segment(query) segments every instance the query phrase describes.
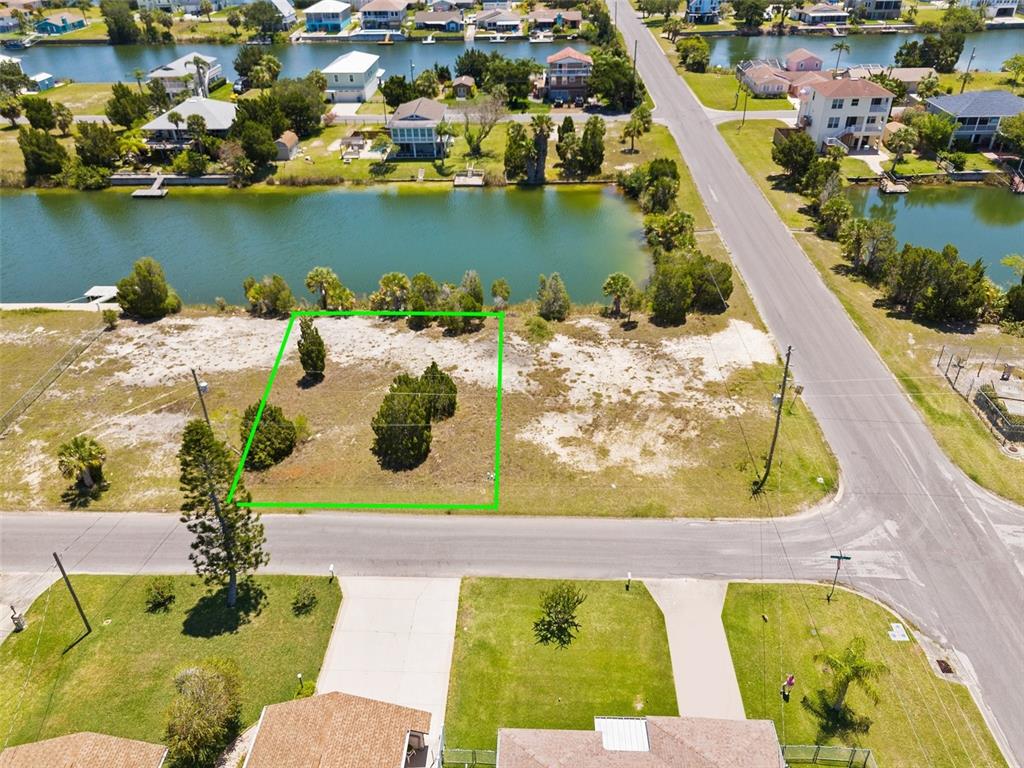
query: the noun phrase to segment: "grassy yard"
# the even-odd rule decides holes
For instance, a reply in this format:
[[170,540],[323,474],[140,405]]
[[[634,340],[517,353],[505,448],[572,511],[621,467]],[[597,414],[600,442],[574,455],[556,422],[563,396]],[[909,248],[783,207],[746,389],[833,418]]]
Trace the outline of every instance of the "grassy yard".
[[[1014,83],[1009,73],[998,71],[972,71],[972,78],[965,88],[966,91],[973,91],[997,89],[1009,90],[1019,95],[1024,94],[1024,82]],[[960,72],[939,74],[940,87],[944,90],[951,89],[954,94],[959,93],[961,87]]]
[[574,729],[593,730],[593,716],[674,715],[678,713],[664,621],[661,611],[642,584],[634,581],[631,591],[625,592],[622,582],[575,582],[588,597],[577,614],[582,627],[576,640],[566,649],[536,644],[531,626],[539,614],[540,594],[556,582],[475,578],[462,581],[446,719],[446,744],[453,748],[494,749],[499,727]]
[[[797,235],[798,241],[855,322],[901,383],[924,417],[937,441],[952,459],[976,482],[1013,501],[1024,504],[1024,464],[1003,454],[983,423],[960,397],[952,392],[942,380],[933,363],[942,347],[973,350],[973,359],[994,358],[1001,349],[1001,359],[1021,358],[1024,354],[1024,342],[984,326],[973,333],[924,326],[905,318],[893,316],[874,305],[882,297],[877,289],[845,275],[839,268],[842,262],[837,244],[806,232]],[[781,171],[770,158],[772,126],[748,123],[739,134],[736,122],[720,125],[720,130],[756,183],[762,188],[785,222],[792,227],[803,229],[813,226],[810,217],[800,211],[805,203],[801,196],[773,183],[770,178]]]
[[[872,749],[879,766],[890,768],[958,768],[965,765],[1002,767],[1006,764],[966,686],[941,679],[916,641],[894,642],[886,636],[892,622],[900,620],[880,605],[848,591],[839,591],[830,604],[825,602],[826,585],[730,584],[722,617],[748,719],[773,719],[782,743],[857,745]],[[890,670],[877,684],[880,700],[877,705],[855,686],[846,700],[854,712],[873,721],[867,734],[836,733],[823,728],[821,719],[801,704],[804,695],[816,703],[818,690],[829,690],[830,678],[813,656],[822,652],[840,652],[858,635],[866,641],[866,657],[886,664]],[[796,685],[789,703],[783,702],[778,689],[787,674],[795,674]]]
[[[163,742],[166,712],[174,693],[173,678],[178,671],[212,656],[236,660],[242,674],[243,728],[255,722],[263,706],[294,697],[297,672],[315,682],[342,596],[336,584],[321,578],[269,575],[255,580],[263,595],[261,607],[253,609],[251,599],[240,595],[239,604],[244,610],[228,611],[222,592],[210,593],[200,580],[186,575],[173,577],[177,597],[166,612],[147,613],[144,595],[149,577],[75,575],[71,577],[94,631],[72,647],[83,627],[63,582],[58,581],[28,610],[28,630],[10,636],[0,647],[0,733],[11,733],[10,746],[78,731],[94,731],[155,742]],[[309,585],[318,596],[318,603],[310,615],[296,617],[291,610],[292,599],[301,585]]]
[[59,86],[40,94],[49,100],[62,103],[66,106],[76,115],[103,115],[106,104],[112,96],[112,85],[108,83],[79,83],[75,82]]
[[[18,129],[11,126],[6,120],[0,124],[0,186],[20,188],[25,184],[25,169],[23,156],[17,141],[18,137]],[[72,136],[62,137],[58,135],[58,141],[67,149],[70,154],[74,154],[74,141]]]
[[88,20],[85,27],[73,30],[59,36],[59,40],[64,41],[78,41],[76,42],[90,41],[107,42],[109,37],[106,23],[100,20]]
[[[734,110],[739,111],[743,109],[743,97],[737,91],[738,82],[734,75],[722,73],[697,73],[683,71],[682,76],[704,106],[720,110]],[[793,105],[785,98],[747,98],[747,111],[793,110]]]

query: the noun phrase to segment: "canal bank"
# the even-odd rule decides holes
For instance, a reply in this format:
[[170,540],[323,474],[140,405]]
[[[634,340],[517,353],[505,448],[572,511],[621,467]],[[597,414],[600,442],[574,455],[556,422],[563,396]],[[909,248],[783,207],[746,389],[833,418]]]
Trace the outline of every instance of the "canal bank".
[[150,255],[163,263],[168,279],[187,304],[212,303],[217,296],[238,304],[244,303],[241,285],[245,276],[280,273],[301,298],[305,275],[312,266],[330,265],[356,293],[371,292],[384,272],[429,273],[438,280],[457,282],[467,268],[478,270],[485,285],[502,276],[510,282],[513,302],[534,296],[539,274],[560,271],[575,302],[602,301],[601,286],[608,273],[622,270],[639,282],[647,277],[651,260],[642,243],[640,212],[609,185],[531,189],[453,190],[449,187],[393,184],[370,187],[294,190],[264,187],[255,193],[213,189],[178,191],[159,201],[132,201],[124,189],[90,193],[51,191],[0,193],[0,236],[5,254],[0,267],[0,301],[66,301],[93,284],[112,284],[129,272],[133,260]]

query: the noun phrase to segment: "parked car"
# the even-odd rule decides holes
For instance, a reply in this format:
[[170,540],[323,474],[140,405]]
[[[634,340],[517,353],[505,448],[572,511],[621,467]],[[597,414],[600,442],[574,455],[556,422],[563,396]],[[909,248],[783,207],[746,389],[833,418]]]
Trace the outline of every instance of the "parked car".
[[240,95],[246,92],[250,88],[250,84],[248,78],[241,77],[233,83],[232,89],[233,93]]

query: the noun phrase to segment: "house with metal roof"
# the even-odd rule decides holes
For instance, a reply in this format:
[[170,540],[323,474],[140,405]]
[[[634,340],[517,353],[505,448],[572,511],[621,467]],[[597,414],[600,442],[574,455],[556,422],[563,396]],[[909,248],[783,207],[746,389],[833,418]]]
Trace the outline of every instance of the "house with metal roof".
[[327,83],[325,94],[327,101],[334,103],[366,102],[377,92],[385,70],[379,67],[379,56],[361,51],[350,51],[334,60],[322,70]]
[[438,136],[437,129],[440,123],[445,120],[447,108],[443,103],[428,98],[421,98],[402,104],[396,108],[388,122],[389,135],[396,146],[396,157],[428,158],[445,157],[453,140],[452,136]]
[[46,35],[61,35],[86,26],[86,21],[82,13],[76,10],[66,10],[46,16],[35,24],[36,32]]
[[414,16],[414,26],[418,29],[427,29],[444,32],[460,32],[464,26],[463,13],[457,10],[440,11],[432,10],[430,11],[417,11]]
[[408,0],[370,0],[361,8],[361,23],[363,28],[368,30],[381,29],[400,29],[405,18],[409,3]]
[[160,768],[164,767],[168,749],[163,745],[91,732],[80,732],[4,749],[0,754],[0,768],[117,768]]
[[321,0],[305,9],[305,28],[307,32],[321,32],[334,34],[340,32],[349,26],[351,18],[351,4],[339,0]]
[[[202,117],[205,123],[207,134],[220,138],[225,138],[235,119],[236,107],[234,103],[199,97],[191,97],[170,109],[143,126],[141,130],[151,149],[179,149],[193,139],[187,127],[188,118],[195,115]],[[176,114],[175,120],[170,119]]]
[[980,148],[991,148],[996,141],[1000,123],[1003,119],[1021,114],[1024,110],[1024,99],[1008,91],[996,89],[933,97],[925,100],[925,106],[929,113],[947,115],[957,122],[951,143],[964,142]]
[[430,730],[431,715],[427,712],[340,692],[333,692],[263,707],[250,750],[242,768],[408,768],[427,766],[429,762],[427,736]]
[[643,717],[594,717],[594,730],[499,729],[496,768],[687,768],[735,768],[739,766],[756,766],[760,768],[786,768],[773,721],[764,720],[734,720],[687,717],[647,716]]
[[807,8],[801,7],[793,8],[790,12],[791,18],[807,25],[820,25],[833,23],[846,24],[850,15],[840,6],[822,3]]
[[223,78],[222,69],[216,57],[208,56],[192,51],[167,64],[152,70],[148,73],[147,82],[158,81],[162,82],[168,94],[174,98],[183,92],[193,92],[197,90],[204,94],[208,94],[212,85]]

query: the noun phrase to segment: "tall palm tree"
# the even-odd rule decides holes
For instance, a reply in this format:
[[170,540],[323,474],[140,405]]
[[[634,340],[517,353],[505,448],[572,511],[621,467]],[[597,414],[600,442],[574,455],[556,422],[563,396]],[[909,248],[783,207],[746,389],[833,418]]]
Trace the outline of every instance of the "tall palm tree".
[[851,50],[850,45],[845,40],[841,40],[833,44],[831,48],[832,51],[837,51],[837,58],[835,70],[838,71],[841,57],[844,52],[848,54]]
[[531,127],[533,134],[533,151],[527,161],[527,182],[534,185],[544,183],[547,152],[550,135],[554,127],[554,123],[548,115],[540,114],[532,116]]
[[105,451],[96,440],[87,436],[79,435],[60,446],[58,454],[58,469],[64,477],[70,479],[75,478],[76,482],[88,489],[94,488],[95,483],[93,475],[99,476],[102,472],[102,465],[106,458]]
[[209,65],[201,56],[196,55],[191,62],[196,72],[195,78],[196,82],[196,95],[204,98],[208,96],[208,83],[207,74],[209,70]]
[[181,124],[184,122],[184,118],[179,112],[172,110],[167,116],[168,121],[173,125],[174,125],[176,137]]
[[630,144],[630,154],[635,153],[635,140],[641,137],[644,131],[643,124],[639,118],[634,115],[629,120],[623,128],[622,136],[624,140],[629,138]]
[[838,712],[843,709],[850,685],[856,685],[873,701],[877,703],[879,698],[874,682],[889,671],[885,663],[868,660],[865,655],[866,643],[862,637],[855,637],[841,653],[837,654],[823,652],[815,655],[814,660],[824,664],[833,677],[833,694],[832,709]]
[[139,68],[135,68],[132,73],[133,78],[136,80],[140,93],[143,92],[142,81],[146,74],[145,70]]

